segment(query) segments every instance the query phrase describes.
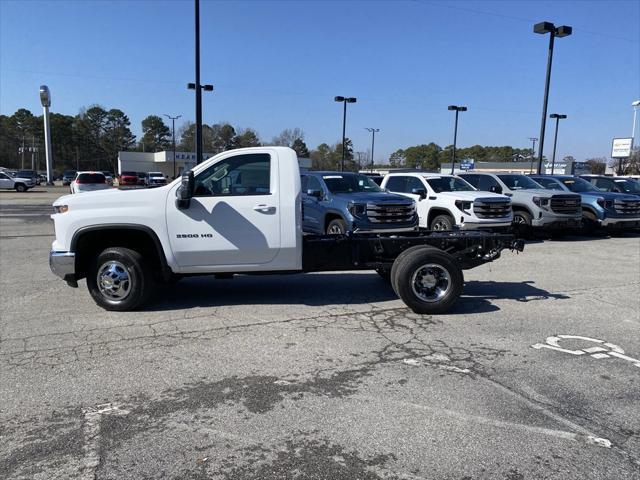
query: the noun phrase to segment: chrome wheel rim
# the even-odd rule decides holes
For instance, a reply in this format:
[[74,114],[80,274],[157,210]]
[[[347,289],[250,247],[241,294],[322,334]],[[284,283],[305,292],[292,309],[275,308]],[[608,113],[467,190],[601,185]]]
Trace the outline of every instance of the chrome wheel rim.
[[440,265],[431,263],[417,268],[412,275],[411,282],[412,289],[415,295],[421,300],[430,303],[438,302],[444,298],[450,290],[452,285],[450,273]]
[[100,292],[106,299],[113,301],[122,301],[130,294],[131,288],[131,280],[128,271],[124,265],[117,261],[108,261],[101,266],[98,270],[97,279],[97,285]]
[[523,225],[527,225],[526,219],[522,216],[518,215],[514,215],[514,216],[513,220],[514,224]]
[[434,222],[432,226],[432,230],[437,231],[449,231],[450,229],[446,222],[442,221],[436,221],[438,222]]
[[330,234],[343,234],[343,230],[342,229],[339,225],[335,224],[334,224],[330,226],[327,233]]

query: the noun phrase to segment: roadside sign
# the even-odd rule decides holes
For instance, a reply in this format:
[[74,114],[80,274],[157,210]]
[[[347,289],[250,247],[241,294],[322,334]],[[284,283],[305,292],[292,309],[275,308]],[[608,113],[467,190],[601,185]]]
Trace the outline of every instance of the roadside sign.
[[631,156],[631,152],[633,147],[633,138],[613,138],[611,158],[627,158]]
[[463,170],[473,170],[475,161],[473,160],[461,160],[460,165],[460,169]]

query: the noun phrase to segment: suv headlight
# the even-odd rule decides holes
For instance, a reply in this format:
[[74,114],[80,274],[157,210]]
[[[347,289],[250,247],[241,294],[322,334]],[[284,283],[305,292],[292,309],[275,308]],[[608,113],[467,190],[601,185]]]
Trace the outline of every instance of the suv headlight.
[[535,204],[541,208],[542,208],[546,209],[549,205],[550,198],[546,197],[540,197],[534,196],[532,200],[533,200],[534,204]]
[[350,203],[348,206],[348,211],[355,217],[361,217],[366,215],[367,205],[365,204],[354,203]]
[[54,213],[57,214],[66,213],[68,210],[69,209],[68,205],[55,205],[53,206],[54,210]]
[[461,211],[468,214],[469,213],[468,211],[472,209],[473,202],[469,201],[457,200],[455,202],[456,207]]
[[604,198],[600,197],[599,196],[596,200],[597,204],[602,207],[604,208],[606,203]]

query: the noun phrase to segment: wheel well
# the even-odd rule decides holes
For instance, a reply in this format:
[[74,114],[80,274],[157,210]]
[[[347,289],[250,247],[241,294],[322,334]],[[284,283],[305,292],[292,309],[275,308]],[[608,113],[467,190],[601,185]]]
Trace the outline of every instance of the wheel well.
[[512,208],[513,212],[518,212],[516,211],[524,212],[531,216],[533,219],[533,215],[532,212],[528,210],[528,208],[521,206],[513,206]]
[[431,224],[431,223],[436,216],[443,215],[449,216],[453,221],[454,226],[456,224],[455,219],[455,217],[448,210],[440,208],[432,208],[429,212],[427,222],[427,224],[428,228]]
[[172,274],[158,238],[152,231],[138,228],[114,227],[99,227],[78,232],[72,241],[71,248],[76,254],[75,267],[77,280],[86,277],[91,261],[95,258],[105,249],[111,247],[125,247],[139,252],[152,268],[153,274],[159,279],[165,279]]
[[594,210],[592,208],[588,207],[582,207],[582,215],[593,220],[596,220],[598,217]]
[[330,212],[326,214],[324,224],[324,231],[326,232],[327,229],[330,222],[337,219],[345,221],[344,220],[344,218],[339,214]]

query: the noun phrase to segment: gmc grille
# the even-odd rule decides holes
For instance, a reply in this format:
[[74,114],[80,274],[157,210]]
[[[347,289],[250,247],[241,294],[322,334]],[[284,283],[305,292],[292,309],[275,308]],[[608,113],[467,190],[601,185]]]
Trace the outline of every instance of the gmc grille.
[[382,204],[367,204],[367,216],[372,223],[409,223],[413,221],[416,211],[415,204],[399,204],[386,203]]
[[569,215],[581,213],[581,197],[578,195],[554,195],[551,199],[550,204],[551,210],[556,213]]
[[481,198],[473,201],[473,211],[478,218],[489,219],[510,217],[512,210],[511,202],[507,199]]
[[624,200],[616,199],[614,203],[614,208],[616,212],[623,215],[636,216],[640,216],[640,200]]

